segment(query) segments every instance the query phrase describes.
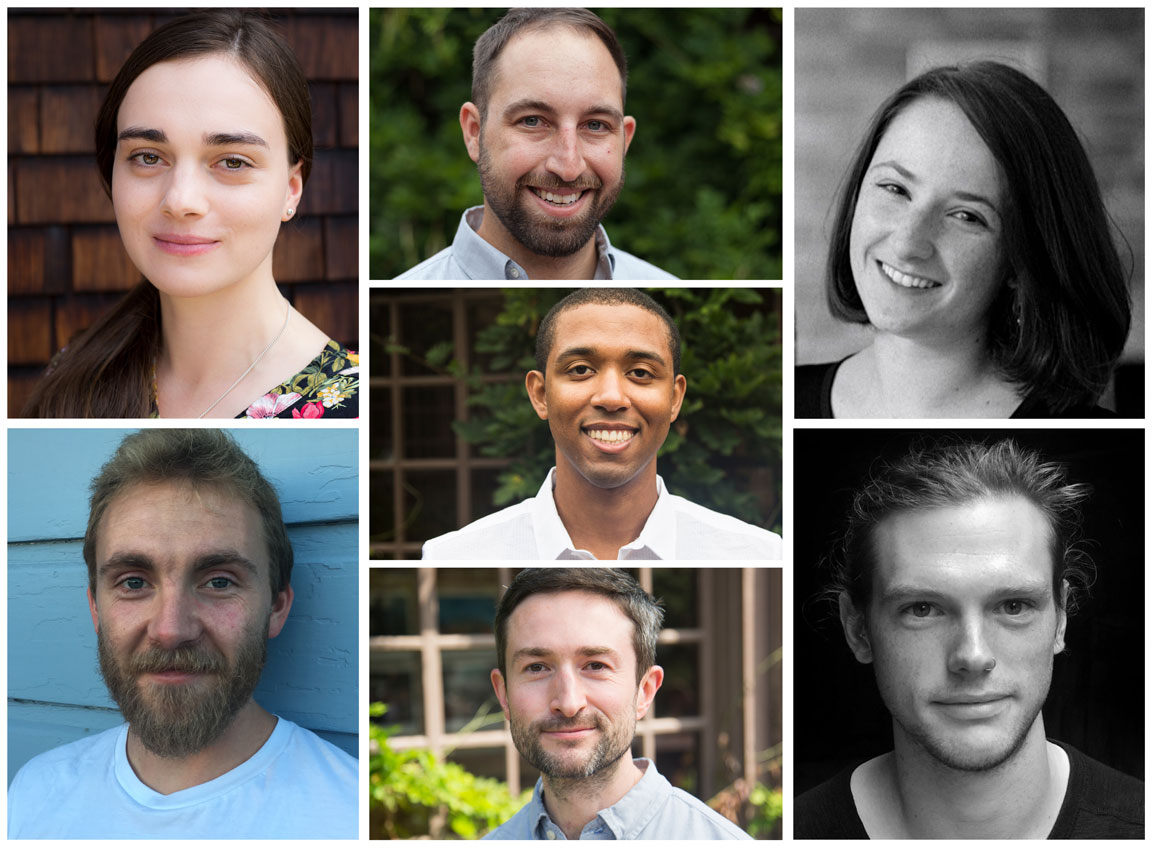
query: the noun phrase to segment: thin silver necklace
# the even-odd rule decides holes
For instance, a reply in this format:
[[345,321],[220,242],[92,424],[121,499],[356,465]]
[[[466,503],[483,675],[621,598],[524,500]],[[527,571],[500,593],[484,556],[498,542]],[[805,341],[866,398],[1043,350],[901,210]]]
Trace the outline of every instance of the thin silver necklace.
[[220,403],[254,368],[283,335],[287,325],[291,308],[290,304],[286,299],[286,306],[285,317],[280,331],[239,377],[207,408],[196,419],[202,419]]

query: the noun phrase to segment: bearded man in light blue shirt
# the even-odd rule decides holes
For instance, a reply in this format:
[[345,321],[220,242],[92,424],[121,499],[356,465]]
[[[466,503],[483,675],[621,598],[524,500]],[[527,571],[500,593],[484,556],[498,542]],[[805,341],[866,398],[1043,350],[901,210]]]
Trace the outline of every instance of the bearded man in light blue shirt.
[[452,245],[403,274],[397,279],[612,279],[635,280],[674,279],[670,274],[612,245],[600,222],[613,206],[624,183],[624,157],[636,130],[636,120],[624,113],[627,68],[624,52],[614,32],[598,16],[584,9],[512,9],[478,39],[474,49],[472,100],[462,106],[459,117],[468,154],[477,163],[485,204],[465,210]]
[[630,756],[637,720],[646,714],[663,680],[664,670],[655,663],[656,641],[664,611],[627,571],[594,568],[529,568],[518,572],[500,601],[495,622],[499,666],[490,675],[518,751],[542,773],[528,805],[486,837],[506,840],[613,839],[709,840],[750,838],[741,829],[696,798],[673,786],[657,772],[654,761]]

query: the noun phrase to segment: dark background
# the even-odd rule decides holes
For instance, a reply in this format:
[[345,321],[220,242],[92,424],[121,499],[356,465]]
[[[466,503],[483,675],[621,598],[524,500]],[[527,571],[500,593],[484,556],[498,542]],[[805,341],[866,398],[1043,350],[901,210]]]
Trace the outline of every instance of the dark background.
[[[1022,446],[1039,450],[1045,459],[1065,463],[1071,482],[1090,482],[1095,489],[1084,508],[1085,548],[1097,567],[1097,579],[1080,611],[1068,619],[1065,651],[1055,657],[1052,687],[1043,712],[1046,733],[1121,771],[1144,778],[1144,431],[1139,429],[1079,430],[979,430],[958,432],[971,440],[1013,438]],[[858,663],[847,647],[835,608],[814,599],[829,578],[825,562],[852,497],[878,458],[896,459],[917,438],[957,435],[957,430],[842,430],[796,430],[795,439],[794,716],[794,790],[797,795],[852,765],[892,749],[891,719],[877,692],[872,666]]]

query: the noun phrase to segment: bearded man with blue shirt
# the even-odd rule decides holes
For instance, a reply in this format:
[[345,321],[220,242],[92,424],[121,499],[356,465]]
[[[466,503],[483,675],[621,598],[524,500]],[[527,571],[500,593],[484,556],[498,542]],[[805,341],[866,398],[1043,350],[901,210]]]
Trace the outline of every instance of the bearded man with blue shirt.
[[477,163],[485,204],[465,210],[452,245],[396,278],[417,280],[504,279],[675,279],[670,274],[612,245],[600,222],[614,204],[624,183],[624,158],[637,126],[634,118],[623,113],[628,65],[615,33],[596,15],[584,9],[540,9],[514,8],[479,38],[474,49],[472,100],[462,106],[459,117],[468,154]]
[[534,497],[424,543],[424,559],[555,560],[559,559],[780,560],[782,541],[775,533],[708,509],[669,492],[655,470],[657,454],[679,413],[688,384],[680,369],[681,338],[673,320],[650,296],[634,289],[590,288],[576,291],[558,302],[541,321],[536,340],[536,369],[526,375],[526,391],[537,415],[547,421],[556,446],[556,464]]
[[495,620],[498,666],[490,676],[518,751],[542,773],[528,804],[486,838],[510,840],[605,839],[716,840],[749,839],[741,829],[696,798],[673,786],[657,772],[654,761],[630,756],[637,720],[646,714],[663,680],[664,670],[655,663],[657,638],[664,610],[626,571],[598,568],[530,568],[519,571],[500,600]]

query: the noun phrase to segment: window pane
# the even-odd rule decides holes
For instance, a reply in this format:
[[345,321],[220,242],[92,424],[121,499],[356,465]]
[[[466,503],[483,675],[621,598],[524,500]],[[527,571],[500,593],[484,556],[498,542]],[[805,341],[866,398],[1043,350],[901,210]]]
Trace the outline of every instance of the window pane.
[[665,678],[656,701],[657,715],[665,717],[676,717],[695,716],[699,714],[699,646],[695,644],[658,645],[657,654],[657,663],[665,670]]
[[390,460],[394,458],[395,452],[393,437],[392,412],[392,388],[388,386],[372,386],[369,397],[372,424],[370,432],[370,459],[375,460]]
[[456,437],[451,425],[455,418],[454,389],[450,385],[430,387],[407,387],[402,390],[402,413],[404,432],[404,458],[454,458],[456,454]]
[[504,752],[502,748],[466,749],[457,749],[452,751],[447,758],[460,764],[473,774],[505,781],[507,777],[504,764]]
[[396,540],[395,502],[393,495],[393,474],[389,472],[373,471],[369,477],[369,523],[370,541],[374,543],[388,543]]
[[387,353],[385,341],[389,332],[391,308],[382,298],[373,293],[371,298],[369,311],[371,332],[369,336],[369,348],[372,366],[371,377],[385,377],[391,375],[391,356]]
[[694,732],[685,732],[666,735],[656,735],[657,752],[656,757],[657,770],[675,786],[698,797],[699,785],[699,734]]
[[491,634],[498,594],[498,571],[490,568],[445,568],[437,570],[437,589],[439,600],[439,628],[442,633],[461,634]]
[[427,352],[435,345],[453,342],[451,304],[448,298],[434,302],[424,303],[404,303],[397,306],[400,311],[399,322],[399,343],[412,352],[403,357],[401,367],[404,376],[438,374],[436,369],[425,364]]
[[417,603],[417,574],[415,568],[370,568],[370,636],[419,635],[419,611]]
[[488,716],[482,725],[471,727],[476,730],[498,728],[502,726],[503,717],[490,680],[490,671],[495,665],[495,658],[491,650],[475,651],[446,651],[442,653],[443,677],[445,704],[445,722],[447,730],[451,732],[458,731],[484,711]]
[[424,730],[423,697],[419,653],[389,653],[373,651],[370,658],[369,698],[371,702],[384,702],[388,708],[384,716],[376,721],[382,725],[390,727],[399,726],[398,735],[422,734]]
[[655,568],[653,572],[653,592],[656,597],[663,600],[665,609],[664,627],[677,629],[698,627],[698,570],[687,568]]
[[456,495],[455,472],[450,470],[442,471],[410,471],[406,474],[405,501],[406,539],[423,541],[459,528],[456,521]]

